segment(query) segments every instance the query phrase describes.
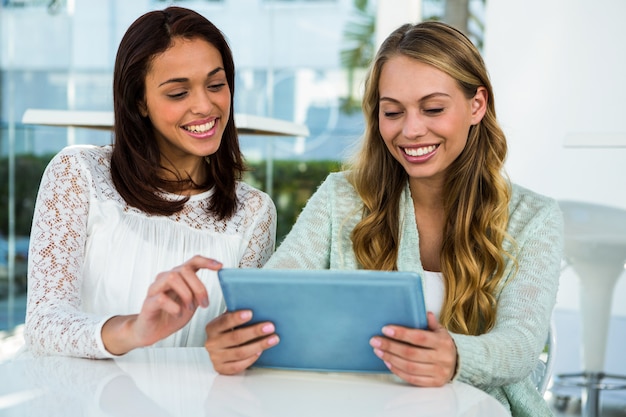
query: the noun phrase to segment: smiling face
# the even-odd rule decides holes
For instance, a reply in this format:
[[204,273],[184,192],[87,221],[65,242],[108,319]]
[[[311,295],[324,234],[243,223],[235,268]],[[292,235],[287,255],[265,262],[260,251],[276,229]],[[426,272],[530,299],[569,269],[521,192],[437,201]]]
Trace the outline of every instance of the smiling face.
[[455,80],[445,73],[432,66],[402,55],[398,55],[391,58],[383,65],[379,81],[379,130],[388,150],[407,172],[412,183],[423,181],[433,181],[437,184],[442,184],[447,169],[463,150],[466,144],[470,127],[480,122],[485,112],[487,96],[486,90],[480,86],[473,98],[467,98]]
[[143,115],[150,118],[162,157],[162,163],[168,160],[176,166],[177,170],[192,174],[203,161],[203,157],[215,153],[219,148],[226,124],[230,116],[231,96],[221,55],[213,45],[200,38],[189,39],[175,38],[170,48],[153,58],[145,82],[145,101],[140,105]]

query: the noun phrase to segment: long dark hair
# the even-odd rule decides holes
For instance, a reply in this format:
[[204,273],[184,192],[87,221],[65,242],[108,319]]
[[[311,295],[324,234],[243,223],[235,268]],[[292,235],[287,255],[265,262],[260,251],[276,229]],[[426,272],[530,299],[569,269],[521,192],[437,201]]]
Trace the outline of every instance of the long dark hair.
[[[117,190],[127,203],[150,214],[171,215],[181,210],[188,199],[183,198],[173,201],[164,197],[161,192],[176,189],[176,184],[159,176],[160,166],[160,152],[155,137],[151,120],[142,116],[139,105],[144,98],[146,76],[153,58],[170,47],[174,38],[198,38],[206,40],[220,52],[231,96],[230,114],[220,146],[216,153],[209,156],[209,174],[205,182],[196,186],[203,189],[214,188],[208,210],[219,218],[228,218],[234,213],[237,203],[235,186],[245,168],[239,145],[238,136],[233,117],[234,111],[235,70],[232,53],[223,33],[206,18],[194,11],[179,7],[169,7],[161,11],[152,11],[143,15],[131,24],[121,41],[116,57],[113,80],[114,118],[114,143],[111,164],[112,180]],[[189,179],[180,179],[184,183],[189,183]]]

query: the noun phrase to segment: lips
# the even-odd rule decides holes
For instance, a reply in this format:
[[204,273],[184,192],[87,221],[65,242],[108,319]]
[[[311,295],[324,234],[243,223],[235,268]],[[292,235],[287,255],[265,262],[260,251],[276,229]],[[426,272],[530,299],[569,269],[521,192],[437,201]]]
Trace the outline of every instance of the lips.
[[437,149],[438,145],[429,145],[427,146],[419,147],[405,148],[401,148],[406,155],[414,157],[421,157],[429,154],[433,152]]
[[183,129],[193,133],[199,133],[199,134],[207,132],[212,129],[215,125],[216,121],[216,119],[214,119],[210,121],[202,124],[199,124],[183,126]]

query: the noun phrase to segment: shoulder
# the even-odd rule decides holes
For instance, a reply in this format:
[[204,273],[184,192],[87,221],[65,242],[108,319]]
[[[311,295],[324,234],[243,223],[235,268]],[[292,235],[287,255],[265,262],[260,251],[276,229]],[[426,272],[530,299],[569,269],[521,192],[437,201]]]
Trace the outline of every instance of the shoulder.
[[512,192],[510,206],[512,212],[517,212],[530,214],[547,211],[548,212],[560,211],[557,201],[553,198],[536,192],[517,184],[512,184],[511,187]]
[[98,165],[110,165],[110,161],[112,150],[112,146],[80,145],[72,145],[64,148],[55,155],[51,160],[51,164],[72,165],[76,165],[76,164],[89,166]]
[[68,178],[76,187],[79,183],[84,189],[88,188],[97,195],[103,195],[103,199],[111,199],[114,194],[114,187],[112,183],[110,171],[111,163],[112,146],[80,145],[73,145],[64,148],[55,155],[47,166],[44,180],[57,183],[62,182],[68,182]]
[[111,155],[112,151],[112,146],[110,145],[103,146],[95,145],[82,144],[80,145],[72,145],[64,147],[57,155],[73,156],[86,157],[106,157]]
[[275,210],[273,201],[268,194],[244,182],[238,181],[236,188],[237,198],[240,204],[246,207],[250,207],[254,209],[259,209],[262,207],[271,207]]
[[320,185],[318,189],[334,195],[339,195],[343,199],[351,199],[355,198],[358,199],[358,195],[354,187],[348,179],[348,171],[342,171],[338,172],[331,172]]
[[360,205],[362,202],[356,190],[350,182],[345,171],[329,173],[322,183],[318,186],[316,190],[308,201],[307,206],[314,206],[318,207],[323,206],[332,211],[338,213],[354,209],[355,205]]
[[347,178],[347,171],[340,171],[338,172],[332,172],[328,174],[326,178],[323,182],[323,184],[327,184],[330,186],[342,188],[348,188],[354,190],[353,186],[350,183]]
[[562,222],[562,214],[557,201],[553,198],[533,191],[517,184],[512,184],[511,200],[509,205],[510,213],[509,228],[515,229],[526,228],[532,225],[541,226],[553,222],[558,228]]
[[253,200],[264,201],[271,200],[268,194],[258,189],[247,183],[238,180],[236,188],[237,197],[244,201]]

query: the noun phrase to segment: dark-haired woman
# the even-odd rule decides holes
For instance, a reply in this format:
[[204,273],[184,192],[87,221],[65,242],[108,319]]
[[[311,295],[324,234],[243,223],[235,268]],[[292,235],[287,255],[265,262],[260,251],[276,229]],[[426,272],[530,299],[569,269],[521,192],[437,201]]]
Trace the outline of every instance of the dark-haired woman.
[[114,142],[112,146],[75,145],[64,149],[52,159],[43,176],[34,214],[29,259],[29,282],[25,337],[27,348],[35,354],[53,354],[95,358],[103,358],[124,354],[135,348],[146,346],[202,346],[205,340],[204,324],[225,310],[215,271],[221,267],[261,267],[274,251],[276,212],[271,198],[239,180],[245,168],[233,118],[234,68],[231,50],[219,29],[198,13],[184,8],[170,7],[161,11],[151,11],[138,18],[128,29],[119,46],[114,69]]

